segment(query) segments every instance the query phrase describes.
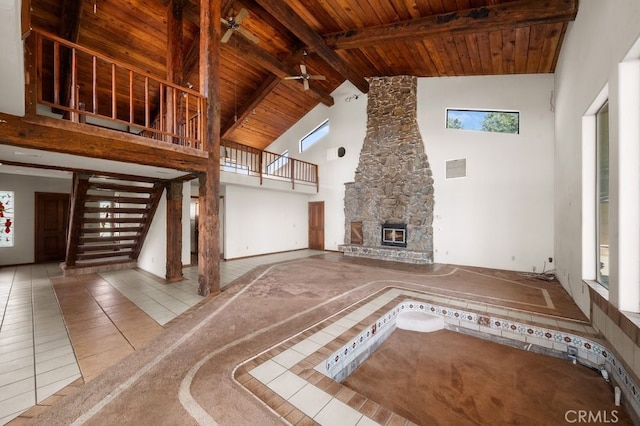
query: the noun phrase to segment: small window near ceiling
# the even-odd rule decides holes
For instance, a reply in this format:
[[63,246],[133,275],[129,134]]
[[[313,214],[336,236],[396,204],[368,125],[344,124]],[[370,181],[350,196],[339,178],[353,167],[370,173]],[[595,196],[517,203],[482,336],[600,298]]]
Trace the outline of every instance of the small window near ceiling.
[[321,139],[329,133],[329,120],[327,119],[322,123],[310,132],[300,140],[300,152],[304,152],[310,147]]
[[519,112],[514,111],[481,110],[459,109],[446,109],[446,128],[453,129],[506,133],[519,134]]
[[13,247],[14,245],[14,191],[0,191],[0,247]]
[[289,160],[289,154],[288,150],[286,150],[267,166],[267,173],[271,175],[278,174],[277,172],[287,165]]

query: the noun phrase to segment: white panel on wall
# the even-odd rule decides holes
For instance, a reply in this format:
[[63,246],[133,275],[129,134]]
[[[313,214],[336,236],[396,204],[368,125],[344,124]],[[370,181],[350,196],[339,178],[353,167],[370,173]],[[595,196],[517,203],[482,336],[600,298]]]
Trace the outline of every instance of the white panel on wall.
[[461,159],[447,160],[445,163],[445,175],[446,179],[451,179],[465,177],[467,176],[466,158]]

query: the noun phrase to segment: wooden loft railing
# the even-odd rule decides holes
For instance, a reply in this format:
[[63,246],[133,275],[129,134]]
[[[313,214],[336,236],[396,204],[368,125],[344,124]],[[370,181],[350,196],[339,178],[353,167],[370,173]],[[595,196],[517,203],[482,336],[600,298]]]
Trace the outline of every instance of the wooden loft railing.
[[314,164],[244,145],[235,142],[222,140],[221,145],[221,170],[231,172],[259,177],[261,185],[264,178],[286,181],[290,182],[293,190],[297,184],[313,186],[318,190],[319,186],[318,166]]
[[148,73],[41,30],[33,30],[30,36],[29,45],[35,53],[36,87],[31,100],[50,107],[74,122],[85,122],[89,117],[126,126],[129,131],[157,140],[203,150],[202,136],[204,132],[204,114],[207,99],[195,91],[155,77]]
[[[206,98],[195,91],[155,77],[149,73],[118,61],[39,29],[33,29],[27,41],[33,62],[28,65],[36,69],[29,77],[31,113],[35,113],[35,105],[46,105],[73,122],[86,122],[88,118],[126,126],[127,130],[152,139],[203,150],[202,138],[205,126]],[[250,175],[259,177],[261,185],[264,178],[291,182],[293,190],[297,184],[319,187],[318,170],[317,165],[230,141],[221,141],[221,170]]]

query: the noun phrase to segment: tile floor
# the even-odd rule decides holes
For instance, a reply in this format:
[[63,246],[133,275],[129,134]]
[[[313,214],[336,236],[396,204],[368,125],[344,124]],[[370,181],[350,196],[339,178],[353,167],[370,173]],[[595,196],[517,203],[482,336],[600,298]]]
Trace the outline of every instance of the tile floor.
[[[197,266],[184,267],[184,281],[169,285],[153,275],[137,270],[116,271],[63,278],[57,264],[0,267],[0,424],[5,424],[37,404],[41,406],[28,411],[34,415],[54,398],[56,392],[68,385],[90,380],[158,335],[169,322],[204,299],[197,295]],[[296,251],[221,262],[221,288],[258,266],[311,256],[323,252],[308,250]]]

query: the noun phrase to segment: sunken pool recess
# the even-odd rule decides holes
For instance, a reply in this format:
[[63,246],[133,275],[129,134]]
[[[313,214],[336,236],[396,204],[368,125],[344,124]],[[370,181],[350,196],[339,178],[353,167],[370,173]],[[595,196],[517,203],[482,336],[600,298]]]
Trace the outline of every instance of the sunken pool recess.
[[[384,424],[391,421],[402,423],[407,420],[339,383],[372,353],[396,327],[395,321],[399,313],[408,310],[428,313],[442,317],[448,330],[464,333],[488,340],[548,355],[566,358],[568,346],[577,347],[579,361],[594,366],[604,365],[612,381],[622,389],[623,403],[633,418],[640,413],[640,390],[614,354],[598,341],[597,332],[588,323],[500,307],[484,306],[485,312],[479,304],[396,287],[387,287],[239,365],[234,371],[234,378],[273,411],[290,423],[296,423],[306,417],[321,424],[333,424],[338,414],[342,424],[365,425]],[[375,324],[376,333],[372,333]]]

